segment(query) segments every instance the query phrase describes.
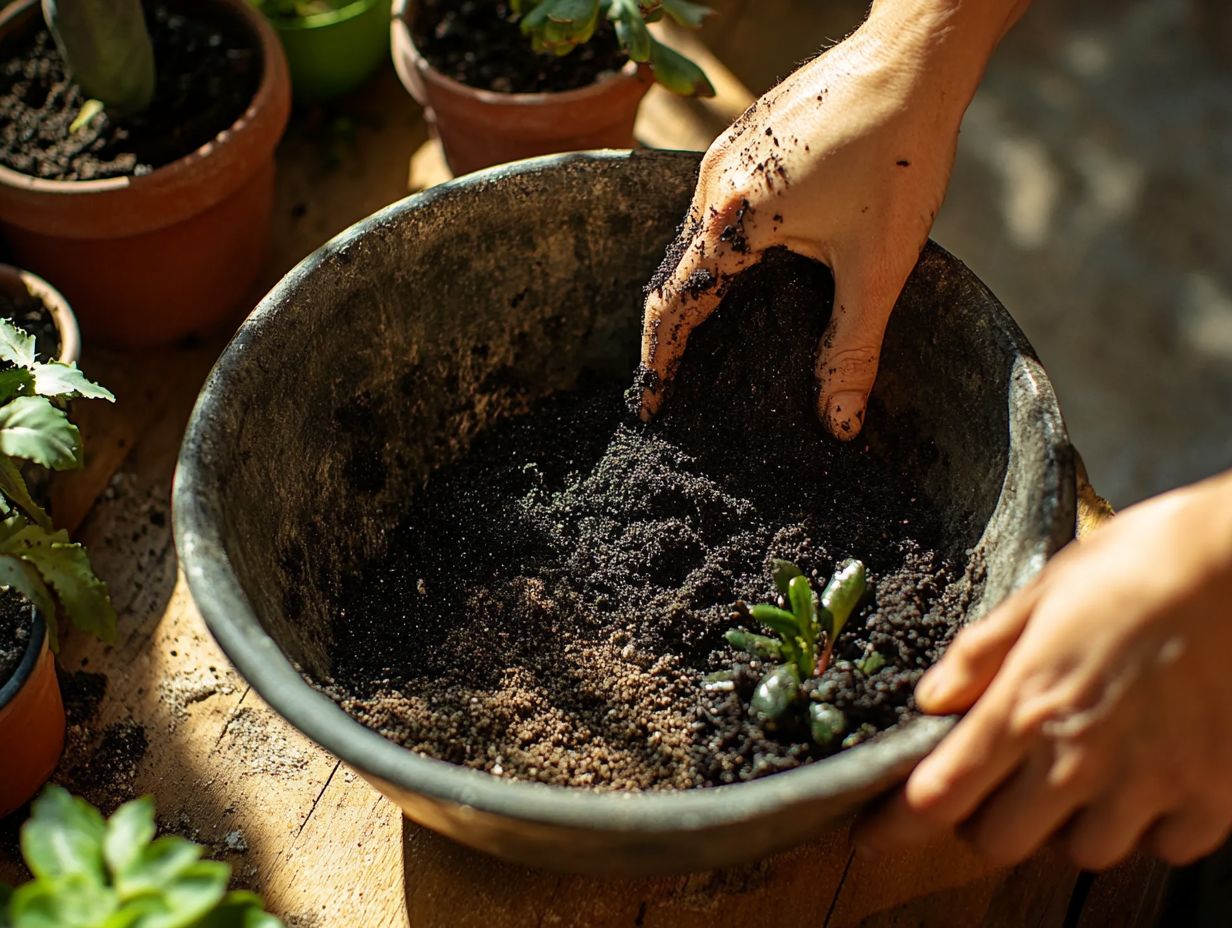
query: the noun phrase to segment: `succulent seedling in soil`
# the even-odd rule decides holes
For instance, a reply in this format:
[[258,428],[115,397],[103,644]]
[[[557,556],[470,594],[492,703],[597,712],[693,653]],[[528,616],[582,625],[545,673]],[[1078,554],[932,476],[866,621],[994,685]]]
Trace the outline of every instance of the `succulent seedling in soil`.
[[141,0],[42,0],[42,8],[47,25],[70,75],[88,99],[70,128],[75,134],[103,109],[117,116],[131,116],[145,111],[154,99],[156,80],[153,46],[147,28]]
[[32,496],[22,474],[20,462],[27,461],[54,471],[79,468],[84,460],[80,433],[63,409],[74,398],[115,400],[109,391],[86,378],[75,364],[37,361],[34,336],[0,318],[0,586],[14,589],[31,601],[45,617],[52,650],[58,650],[58,619],[67,618],[76,626],[107,640],[114,638],[116,617],[105,585],[95,574],[84,546],[71,541],[66,530],[56,530],[48,514]]
[[50,786],[32,804],[32,814],[21,829],[21,850],[33,879],[13,890],[0,884],[0,928],[31,926],[76,926],[80,928],[144,925],[166,928],[282,928],[283,922],[264,911],[261,899],[249,891],[227,891],[232,868],[226,863],[201,859],[203,847],[177,836],[156,837],[154,803],[148,796],[122,805],[106,820],[95,807],[58,786]]
[[684,56],[661,43],[650,32],[646,25],[666,17],[684,28],[697,29],[711,11],[708,7],[685,0],[512,0],[512,8],[520,17],[521,31],[530,37],[535,51],[562,57],[594,36],[601,18],[612,21],[621,50],[634,62],[649,64],[657,81],[669,90],[685,96],[714,96],[714,88],[700,67]]
[[[763,660],[777,662],[759,681],[752,697],[751,710],[770,728],[807,696],[809,728],[814,741],[825,748],[843,734],[846,724],[842,712],[824,699],[823,691],[815,688],[806,693],[804,682],[821,677],[829,666],[837,638],[867,590],[866,566],[856,559],[840,564],[818,598],[800,568],[790,561],[773,560],[773,579],[780,596],[778,604],[759,604],[750,608],[740,601],[735,607],[737,617],[754,620],[775,633],[776,638],[740,629],[730,629],[725,637],[733,647]],[[865,674],[872,674],[885,662],[873,651],[861,661]]]

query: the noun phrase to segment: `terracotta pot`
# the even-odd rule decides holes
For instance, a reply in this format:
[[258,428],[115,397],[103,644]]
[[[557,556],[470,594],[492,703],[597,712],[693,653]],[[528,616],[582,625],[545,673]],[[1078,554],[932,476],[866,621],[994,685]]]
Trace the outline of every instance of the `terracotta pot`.
[[[75,182],[42,180],[0,167],[0,230],[20,264],[56,281],[75,308],[86,336],[111,344],[133,348],[166,343],[191,333],[209,330],[242,308],[263,265],[273,206],[274,150],[288,121],[291,88],[280,42],[267,21],[244,0],[199,0],[244,22],[262,51],[265,71],[250,107],[231,128],[194,152],[144,176]],[[0,42],[16,31],[35,28],[39,15],[37,0],[21,0],[0,14]]]
[[54,772],[64,745],[65,715],[55,670],[55,663],[48,646],[46,630],[42,617],[36,613],[30,643],[15,673],[6,681],[0,679],[0,745],[4,746],[3,774],[0,778],[0,819],[12,812],[32,797]]
[[395,68],[406,90],[423,106],[442,143],[448,164],[455,175],[506,162],[565,151],[635,147],[634,124],[640,102],[653,83],[649,68],[629,61],[623,71],[583,88],[562,92],[540,93],[503,93],[470,87],[448,77],[430,65],[415,46],[410,25],[414,15],[414,0],[394,0],[391,27],[391,47]]
[[34,274],[0,262],[0,293],[17,298],[29,294],[40,300],[51,314],[59,336],[60,346],[57,360],[66,363],[76,363],[80,358],[80,336],[76,319],[66,299],[46,281]]

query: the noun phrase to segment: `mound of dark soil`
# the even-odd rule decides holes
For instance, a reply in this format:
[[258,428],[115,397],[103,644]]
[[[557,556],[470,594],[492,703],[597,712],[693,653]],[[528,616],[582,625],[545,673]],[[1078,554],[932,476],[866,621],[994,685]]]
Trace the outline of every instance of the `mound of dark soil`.
[[33,628],[32,618],[29,602],[18,594],[10,590],[0,590],[0,688],[9,681],[18,666],[28,647]]
[[[822,757],[804,730],[763,731],[746,708],[762,667],[725,643],[734,601],[772,601],[771,557],[793,559],[820,585],[840,560],[858,556],[869,568],[872,592],[842,635],[822,685],[847,718],[849,746],[914,715],[913,685],[946,645],[982,580],[979,566],[944,557],[940,523],[917,478],[919,459],[880,460],[860,441],[842,445],[824,433],[815,413],[814,357],[832,294],[828,271],[817,265],[781,254],[738,278],[714,317],[697,330],[663,416],[646,426],[629,412],[619,384],[594,383],[542,402],[525,416],[500,422],[477,441],[463,460],[434,474],[399,525],[387,557],[358,569],[338,603],[335,673],[324,688],[353,715],[391,739],[429,755],[513,778],[609,789],[689,788],[746,780]],[[714,691],[701,678],[738,662],[742,670],[734,692]],[[887,660],[884,668],[866,677],[853,664],[874,649]]]

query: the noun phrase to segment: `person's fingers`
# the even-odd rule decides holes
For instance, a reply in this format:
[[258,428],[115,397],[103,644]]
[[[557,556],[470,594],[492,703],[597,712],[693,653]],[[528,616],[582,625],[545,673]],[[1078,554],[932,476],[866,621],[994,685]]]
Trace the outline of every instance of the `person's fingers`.
[[695,232],[684,241],[683,253],[675,269],[654,285],[647,296],[644,313],[641,358],[641,417],[646,421],[660,409],[667,387],[674,375],[693,329],[710,316],[720,301],[725,280],[749,266],[755,259],[741,228],[741,207],[737,205],[721,212],[712,212],[706,221],[695,223]]
[[960,834],[985,856],[1003,865],[1017,864],[1039,848],[1094,795],[1101,785],[1105,771],[1097,756],[1084,746],[1071,742],[1046,742],[1038,744],[1021,767],[976,810],[960,827]]
[[1132,781],[1113,789],[1081,811],[1065,829],[1060,842],[1071,860],[1084,870],[1101,870],[1114,866],[1136,848],[1163,810],[1162,804],[1166,789],[1142,789],[1141,781]]
[[1198,807],[1193,807],[1165,816],[1151,828],[1144,842],[1146,847],[1157,856],[1176,866],[1189,864],[1213,852],[1220,847],[1227,838],[1229,833],[1227,818]]
[[1034,586],[1013,595],[981,620],[963,629],[948,648],[940,661],[921,678],[915,693],[920,709],[931,714],[945,714],[967,711],[985,691],[1001,667],[1010,650],[1019,638],[1038,599],[1039,586]]
[[863,260],[844,261],[840,254],[830,265],[835,277],[835,297],[831,320],[823,335],[817,358],[816,374],[820,386],[818,405],[819,414],[829,431],[840,440],[853,440],[862,429],[868,397],[876,379],[883,337],[889,317],[911,267],[901,269],[888,265],[871,266]]

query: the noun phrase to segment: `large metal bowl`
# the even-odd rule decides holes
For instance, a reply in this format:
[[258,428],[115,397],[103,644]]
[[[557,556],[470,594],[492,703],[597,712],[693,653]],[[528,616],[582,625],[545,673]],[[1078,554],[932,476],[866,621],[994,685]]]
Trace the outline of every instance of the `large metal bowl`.
[[[459,454],[485,425],[527,398],[570,386],[587,367],[629,372],[636,360],[642,290],[687,206],[698,166],[695,154],[608,152],[537,159],[472,175],[394,204],[342,234],[301,263],[265,298],[225,351],[199,397],[181,452],[174,494],[176,542],[197,606],[229,657],[260,695],[294,725],[359,772],[416,820],[466,844],[520,862],[584,871],[645,873],[709,868],[752,859],[807,839],[897,782],[947,731],[953,719],[920,719],[876,741],[802,768],[745,784],[677,793],[617,794],[513,782],[411,753],[358,723],[305,681],[330,668],[334,590],[361,560],[379,554],[398,512],[434,466]],[[1049,382],[1022,333],[990,292],[957,259],[930,244],[903,294],[888,331],[876,393],[887,410],[915,418],[917,438],[932,444],[925,485],[948,514],[947,543],[956,552],[977,549],[987,561],[987,582],[972,619],[1028,579],[1074,534],[1073,453]],[[899,436],[872,419],[865,431],[875,453],[894,453]]]

